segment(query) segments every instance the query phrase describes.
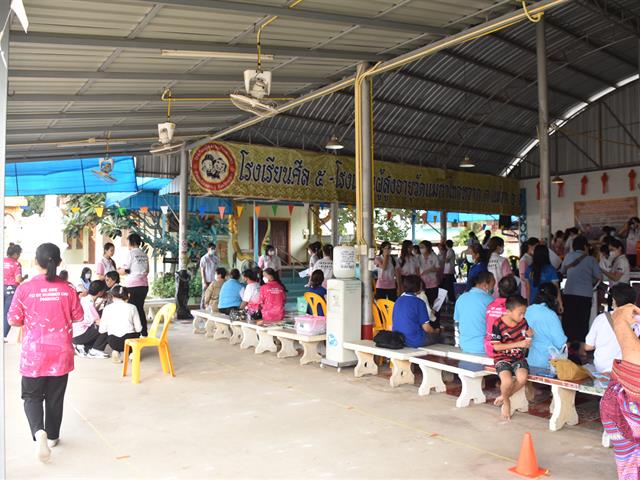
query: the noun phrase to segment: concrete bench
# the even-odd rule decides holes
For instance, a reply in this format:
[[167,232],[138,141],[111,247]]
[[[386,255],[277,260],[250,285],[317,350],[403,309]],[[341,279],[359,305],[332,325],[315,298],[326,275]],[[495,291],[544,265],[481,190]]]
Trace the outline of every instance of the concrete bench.
[[396,387],[402,384],[414,384],[414,375],[411,370],[410,358],[424,355],[424,350],[413,348],[406,348],[395,350],[376,347],[374,342],[370,340],[358,340],[360,341],[344,342],[343,347],[356,353],[358,362],[354,370],[354,377],[360,377],[367,375],[376,375],[378,372],[378,367],[375,362],[374,356],[380,356],[392,360],[392,374],[390,380],[391,387]]
[[229,317],[221,313],[211,313],[204,310],[191,310],[191,313],[194,317],[194,334],[196,327],[196,323],[205,320],[205,336],[209,338],[213,337],[214,340],[225,339],[231,339],[231,321]]
[[295,330],[286,328],[279,328],[268,331],[270,335],[277,338],[281,342],[281,347],[277,354],[277,358],[285,358],[298,356],[298,352],[295,346],[295,341],[299,342],[303,349],[303,354],[300,360],[300,365],[320,362],[321,356],[318,351],[318,347],[326,340],[326,334],[314,335],[306,335],[298,334]]
[[468,407],[473,400],[476,404],[486,403],[486,398],[482,389],[482,379],[492,373],[485,371],[484,365],[445,357],[441,355],[425,355],[410,358],[410,362],[419,366],[423,375],[422,383],[418,391],[419,395],[429,395],[432,389],[438,392],[446,392],[446,387],[442,378],[442,372],[447,372],[458,375],[462,384],[462,391],[456,402],[458,408]]
[[491,366],[494,362],[492,358],[484,354],[475,354],[463,352],[460,348],[451,345],[439,344],[436,344],[420,348],[430,355],[441,356],[457,360]]
[[259,325],[242,321],[231,322],[234,329],[233,337],[237,337],[239,328],[241,337],[240,344],[240,349],[247,349],[255,347],[255,353],[260,354],[267,351],[275,353],[278,350],[273,337],[269,332],[281,327],[281,325]]
[[[215,325],[209,314],[206,310],[196,309],[198,310],[191,310],[190,312],[193,317],[193,334],[205,334],[209,338],[213,336],[213,332],[215,328]],[[211,324],[210,331],[207,328],[209,324]]]

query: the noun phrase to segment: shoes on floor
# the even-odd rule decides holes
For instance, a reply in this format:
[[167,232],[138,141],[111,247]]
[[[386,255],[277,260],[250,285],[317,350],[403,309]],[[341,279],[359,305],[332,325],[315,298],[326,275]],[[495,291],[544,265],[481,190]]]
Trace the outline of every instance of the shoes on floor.
[[49,448],[53,448],[57,446],[59,442],[59,439],[57,438],[55,439],[48,439],[47,442]]
[[92,348],[88,353],[87,357],[92,358],[104,359],[109,358],[109,355],[102,351]]
[[37,457],[40,462],[46,463],[50,458],[51,453],[47,441],[47,434],[44,430],[40,430],[35,433],[36,449]]
[[113,352],[112,350],[111,358],[113,363],[122,363],[122,360],[120,352],[114,350]]
[[74,349],[75,355],[76,355],[80,357],[87,357],[87,354],[85,349],[83,345],[74,345]]

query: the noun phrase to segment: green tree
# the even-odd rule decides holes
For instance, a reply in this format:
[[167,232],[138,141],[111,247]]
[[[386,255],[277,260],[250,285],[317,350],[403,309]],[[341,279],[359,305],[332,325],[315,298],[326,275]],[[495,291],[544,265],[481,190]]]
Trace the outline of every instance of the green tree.
[[[400,242],[407,238],[410,228],[412,211],[405,209],[375,209],[374,216],[374,233],[377,241],[386,240],[393,242]],[[355,226],[356,222],[355,214],[355,210],[342,208],[339,213],[339,223],[340,235],[346,235],[346,225],[350,223]],[[390,217],[387,212],[392,212]]]
[[44,211],[44,204],[45,196],[26,196],[27,204],[27,208],[23,209],[22,215],[26,217],[36,214],[41,215]]
[[[97,194],[89,194],[69,195],[64,198],[67,206],[63,219],[65,226],[64,232],[65,236],[72,238],[76,238],[80,236],[85,228],[92,228],[96,226],[100,226],[100,233],[111,238],[116,238],[122,235],[123,230],[134,228],[137,219],[132,215],[121,215],[117,207],[113,206],[105,209],[104,205],[106,194],[99,193]],[[96,208],[103,208],[102,217],[98,216]]]
[[462,246],[466,245],[469,238],[469,233],[474,232],[481,242],[482,238],[482,224],[474,222],[470,225],[460,230],[459,235],[453,238],[454,245],[458,246]]

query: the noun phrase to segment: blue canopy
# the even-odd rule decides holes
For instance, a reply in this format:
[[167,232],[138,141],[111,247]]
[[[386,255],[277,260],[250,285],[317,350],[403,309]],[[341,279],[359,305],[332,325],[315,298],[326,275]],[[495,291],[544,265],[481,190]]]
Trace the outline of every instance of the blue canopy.
[[112,171],[107,174],[101,171],[100,164],[101,158],[90,158],[48,161],[15,163],[7,164],[5,170],[5,196],[13,196],[59,194],[81,194],[115,192],[137,192],[134,158],[130,156],[113,157],[114,162]]
[[[122,208],[132,209],[136,210],[142,207],[147,207],[152,211],[159,211],[161,206],[168,206],[175,211],[179,211],[179,196],[174,194],[160,195],[159,191],[172,181],[169,179],[138,177],[138,191],[134,193],[108,193],[104,204],[108,207],[117,203]],[[219,206],[224,206],[227,213],[232,213],[232,205],[229,199],[206,197],[197,197],[189,196],[188,201],[188,211],[194,213],[208,213],[219,214]]]

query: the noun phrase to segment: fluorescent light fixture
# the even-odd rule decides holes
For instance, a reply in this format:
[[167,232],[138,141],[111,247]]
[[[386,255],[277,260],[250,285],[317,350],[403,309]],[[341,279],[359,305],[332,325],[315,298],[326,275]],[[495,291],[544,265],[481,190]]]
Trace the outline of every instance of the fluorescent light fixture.
[[589,98],[589,102],[594,102],[608,94],[616,90],[616,88],[614,87],[608,87],[595,94],[591,97]]
[[94,138],[90,138],[82,141],[78,141],[60,142],[55,146],[59,148],[74,147],[101,146],[112,145],[126,145],[127,141],[119,140],[100,139]]
[[640,78],[640,74],[635,74],[622,80],[616,84],[617,87],[621,87],[626,85],[630,83],[639,79]]
[[557,175],[556,176],[552,178],[551,183],[554,184],[560,185],[565,183],[562,177],[561,177]]
[[344,145],[342,145],[337,137],[338,136],[333,135],[330,139],[325,146],[326,149],[331,150],[340,150],[344,148]]
[[[192,58],[211,58],[233,60],[244,60],[257,61],[257,53],[237,53],[231,52],[209,51],[177,50],[171,50],[163,49],[161,52],[161,56],[171,57]],[[262,60],[274,60],[274,55],[262,54],[261,57]]]
[[464,158],[459,165],[460,168],[471,168],[475,167],[475,165],[468,155],[464,157]]

